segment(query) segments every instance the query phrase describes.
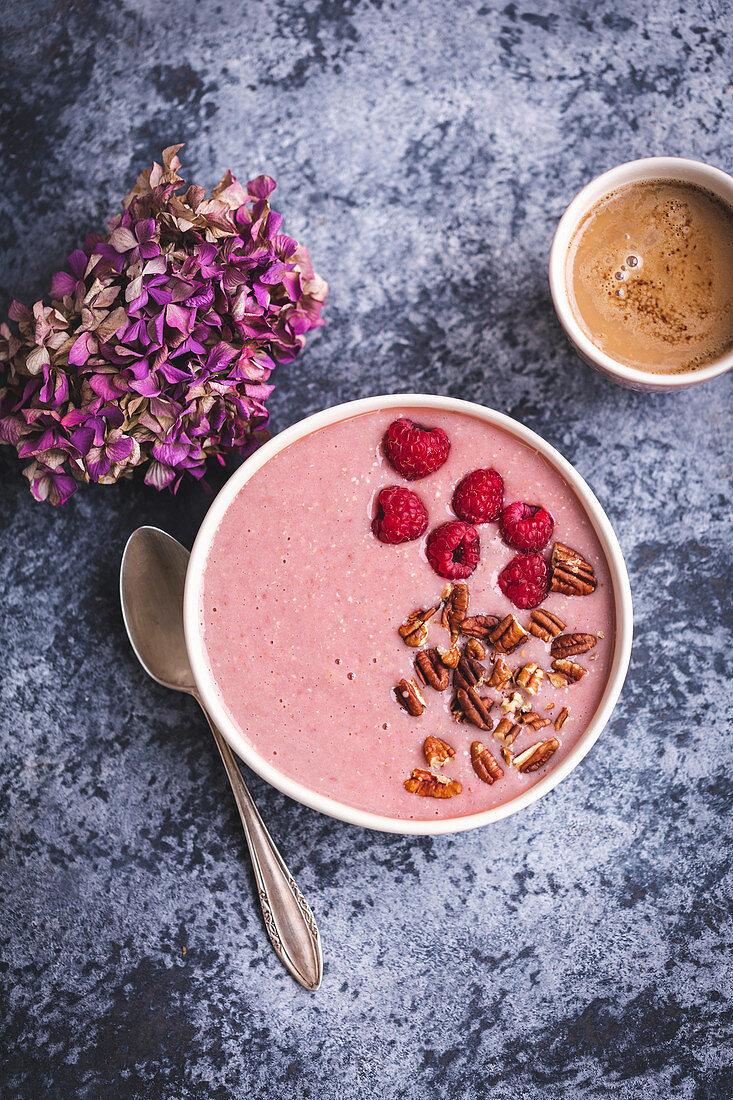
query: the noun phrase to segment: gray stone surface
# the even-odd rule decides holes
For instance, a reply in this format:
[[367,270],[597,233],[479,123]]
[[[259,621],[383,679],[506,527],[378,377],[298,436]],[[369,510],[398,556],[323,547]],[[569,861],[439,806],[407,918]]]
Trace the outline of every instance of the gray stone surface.
[[514,2],[200,1],[173,4],[8,0],[2,12],[1,304],[37,295],[87,228],[102,225],[139,172],[164,145],[184,139],[185,178],[211,186],[229,165],[244,179],[265,170],[279,181],[274,203],[332,285],[328,322],[295,365],[279,370],[271,406],[276,430],[335,401],[381,392],[419,389],[479,400],[518,418],[556,444],[590,482],[616,526],[629,566],[636,608],[635,656],[621,702],[600,744],[564,784],[529,810],[483,831],[425,841],[372,834],[320,817],[252,778],[256,799],[321,922],[327,957],[323,990],[310,997],[279,967],[263,932],[236,812],[209,736],[194,705],[148,682],[125,643],[118,609],[117,574],[122,546],[135,525],[155,521],[190,545],[209,498],[195,485],[168,499],[138,484],[80,492],[59,511],[34,503],[7,447],[0,450],[2,829],[0,963],[5,994],[0,1053],[2,1098],[319,1098],[683,1097],[730,1097],[729,851],[731,674],[731,377],[675,396],[645,396],[616,388],[587,369],[568,348],[551,309],[545,270],[551,232],[564,206],[586,180],[611,165],[648,153],[688,154],[733,169],[731,4]]

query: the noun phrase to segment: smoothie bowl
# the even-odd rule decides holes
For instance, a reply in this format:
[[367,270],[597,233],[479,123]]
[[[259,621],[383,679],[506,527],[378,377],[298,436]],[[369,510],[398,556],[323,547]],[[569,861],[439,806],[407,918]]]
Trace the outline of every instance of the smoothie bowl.
[[214,501],[194,542],[186,582],[183,616],[190,661],[202,701],[235,752],[256,772],[287,795],[324,813],[361,826],[409,834],[449,833],[487,824],[527,806],[557,785],[588,752],[611,716],[626,674],[631,646],[632,612],[628,578],[618,542],[598,501],[571,465],[537,435],[504,415],[468,402],[425,395],[394,395],[351,402],[312,416],[269,441],[235,472]]

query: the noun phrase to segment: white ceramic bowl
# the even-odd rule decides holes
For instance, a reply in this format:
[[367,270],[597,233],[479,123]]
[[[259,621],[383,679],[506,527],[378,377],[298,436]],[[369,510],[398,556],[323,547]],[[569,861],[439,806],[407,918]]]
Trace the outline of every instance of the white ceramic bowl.
[[642,391],[675,391],[710,380],[733,368],[733,352],[701,369],[677,374],[654,374],[622,364],[595,346],[579,325],[570,304],[566,278],[566,258],[575,231],[585,215],[599,200],[624,185],[643,181],[676,180],[694,184],[711,192],[733,207],[733,177],[718,169],[692,159],[667,157],[652,157],[629,162],[604,173],[585,186],[568,206],[559,223],[552,242],[549,264],[550,289],[555,309],[566,334],[581,356],[595,369],[620,385]]
[[[237,469],[215,498],[196,537],[187,572],[184,601],[184,619],[186,642],[196,684],[204,705],[234,751],[253,770],[286,795],[325,814],[361,826],[389,832],[420,835],[452,833],[491,823],[526,807],[550,791],[575,768],[596,741],[608,721],[622,687],[628,666],[632,637],[632,607],[629,583],[622,553],[610,523],[596,497],[573,467],[541,437],[503,414],[469,402],[430,395],[401,394],[363,399],[333,407],[295,424],[266,443]],[[607,558],[614,595],[616,634],[608,684],[592,721],[569,755],[533,786],[506,803],[482,812],[443,820],[404,820],[365,812],[311,790],[283,774],[264,759],[246,742],[220,702],[208,667],[199,624],[200,591],[204,567],[211,541],[223,514],[243,485],[272,457],[297,440],[318,429],[356,415],[394,407],[407,408],[431,408],[469,414],[505,431],[537,451],[565,480],[584,506]]]

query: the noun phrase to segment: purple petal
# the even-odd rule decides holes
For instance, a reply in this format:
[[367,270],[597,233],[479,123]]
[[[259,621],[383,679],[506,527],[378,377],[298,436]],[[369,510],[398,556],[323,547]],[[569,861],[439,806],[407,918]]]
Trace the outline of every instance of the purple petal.
[[50,293],[52,299],[59,299],[67,296],[74,296],[79,281],[76,277],[64,271],[59,271],[52,277]]
[[247,191],[256,198],[265,199],[274,191],[276,184],[272,178],[266,175],[261,175],[247,183]]
[[172,384],[190,378],[190,371],[181,369],[175,366],[171,362],[167,362],[160,365],[159,371],[167,381]]
[[135,237],[140,244],[144,244],[155,236],[155,219],[149,218],[138,222],[135,227],[134,232]]
[[113,384],[112,379],[114,376],[102,373],[93,375],[89,379],[90,386],[94,392],[104,399],[113,401],[119,399],[120,392]]
[[218,370],[232,361],[237,355],[237,349],[223,341],[219,341],[211,350],[206,361],[205,365],[207,369],[213,372]]
[[81,249],[75,249],[67,258],[67,265],[78,280],[82,280],[86,271],[88,260],[87,253]]
[[130,456],[134,448],[134,444],[132,438],[128,437],[123,437],[112,443],[107,444],[106,449],[108,456],[115,462],[119,462],[123,461]]
[[109,455],[101,447],[95,457],[88,458],[85,464],[88,473],[92,481],[97,481],[108,473],[111,467],[111,461]]
[[70,433],[70,441],[76,451],[81,455],[86,455],[94,442],[95,436],[95,431],[93,427],[80,427],[75,431]]
[[138,381],[134,381],[130,383],[130,389],[144,396],[151,397],[159,395],[162,388],[157,376],[153,374],[146,378]]
[[191,324],[192,315],[190,311],[178,305],[170,304],[165,308],[165,318],[166,322],[169,326],[187,334]]
[[68,359],[70,365],[83,366],[87,361],[91,353],[89,343],[91,338],[89,333],[84,332],[79,336],[70,349]]
[[287,266],[281,261],[277,261],[271,265],[269,269],[260,276],[260,282],[269,285],[280,282],[287,271]]

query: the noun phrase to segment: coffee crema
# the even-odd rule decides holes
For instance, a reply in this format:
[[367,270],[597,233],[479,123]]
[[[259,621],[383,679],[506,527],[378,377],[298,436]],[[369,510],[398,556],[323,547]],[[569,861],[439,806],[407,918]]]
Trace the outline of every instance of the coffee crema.
[[711,192],[682,181],[653,180],[625,185],[603,198],[587,213],[572,237],[566,260],[566,283],[573,313],[584,332],[599,349],[622,364],[653,373],[678,373],[693,371],[718,360],[733,349],[733,209]]

